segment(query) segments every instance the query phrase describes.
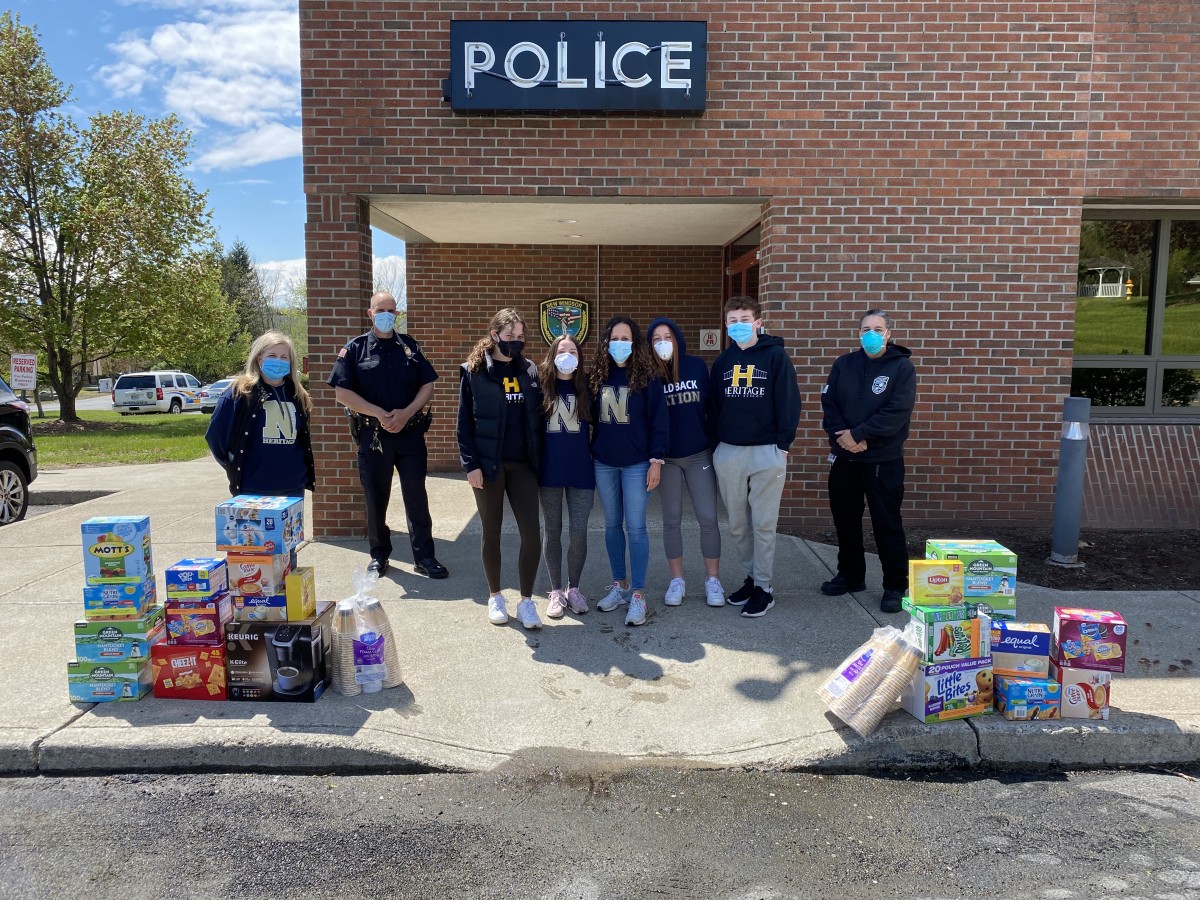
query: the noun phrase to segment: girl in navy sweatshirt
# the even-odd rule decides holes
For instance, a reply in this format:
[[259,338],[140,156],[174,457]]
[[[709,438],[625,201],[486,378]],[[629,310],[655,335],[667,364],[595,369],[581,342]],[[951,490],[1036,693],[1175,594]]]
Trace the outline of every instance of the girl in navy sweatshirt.
[[[669,443],[669,423],[662,383],[657,376],[645,340],[634,320],[619,315],[608,322],[602,335],[589,381],[593,396],[593,454],[597,485],[605,517],[605,541],[614,582],[607,595],[596,604],[601,611],[610,611],[629,602],[626,625],[643,625],[646,614],[644,593],[649,554],[646,513],[649,492],[657,488]],[[631,580],[626,577],[626,534],[628,545]]]

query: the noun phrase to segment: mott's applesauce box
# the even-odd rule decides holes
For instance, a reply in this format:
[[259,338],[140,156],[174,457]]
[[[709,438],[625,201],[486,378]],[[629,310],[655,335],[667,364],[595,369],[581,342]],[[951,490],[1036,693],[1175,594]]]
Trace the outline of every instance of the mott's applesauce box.
[[152,689],[151,661],[147,658],[120,662],[90,662],[72,659],[68,663],[68,683],[70,700],[74,702],[138,701]]
[[131,583],[94,585],[83,588],[84,614],[86,618],[98,620],[125,619],[136,619],[142,617],[157,604],[157,590],[154,577],[150,576],[148,580]]
[[222,551],[263,554],[287,554],[303,541],[303,498],[250,495],[238,495],[216,507],[216,550]]
[[225,560],[220,558],[190,558],[179,561],[165,570],[165,589],[167,598],[182,599],[211,597],[228,589],[228,568]]
[[910,613],[915,630],[918,646],[923,647],[924,664],[983,657],[988,655],[986,634],[972,606],[963,604],[947,606],[925,606],[914,603],[911,598],[905,597],[902,602],[903,609]]
[[1061,714],[1063,718],[1072,718],[1108,720],[1110,712],[1111,686],[1112,673],[1104,671],[1065,668],[1052,661],[1051,666],[1051,677],[1061,685],[1062,694],[1061,705]]
[[1056,607],[1054,614],[1052,654],[1055,660],[1064,668],[1089,669],[1120,673],[1124,671],[1127,633],[1127,625],[1121,616],[1115,612],[1089,609]]
[[285,577],[286,616],[289,621],[299,621],[316,616],[316,594],[315,571],[312,567],[297,567]]
[[148,516],[119,516],[115,517],[92,517],[81,525],[85,568],[85,583],[87,586],[143,582],[154,577]]
[[1060,717],[1061,686],[1057,681],[1044,678],[1034,678],[1005,675],[995,675],[995,710],[1007,719],[1018,721],[1055,719]]
[[967,659],[922,666],[905,689],[901,699],[902,707],[922,722],[929,724],[991,713],[993,706],[994,690],[990,656],[977,659]]
[[964,601],[964,586],[963,567],[960,562],[940,560],[909,560],[909,595],[915,604],[925,606],[961,605]]
[[1050,628],[1042,623],[1023,623],[1010,620],[995,618],[982,614],[980,620],[983,626],[989,633],[989,645],[993,660],[994,675],[1048,679],[1052,636]]
[[224,646],[210,647],[191,647],[159,644],[154,647],[151,659],[151,669],[154,696],[160,698],[221,701],[227,699],[226,674],[226,652]]
[[122,662],[132,659],[144,659],[150,657],[151,647],[165,638],[165,609],[161,606],[152,607],[142,618],[132,619],[99,621],[93,620],[82,620],[74,623],[75,646],[75,658],[84,662]]
[[[284,597],[286,593],[286,576],[291,570],[290,554],[248,554],[230,552],[228,556],[230,591],[233,595],[246,597],[259,596],[277,596]],[[280,605],[286,605],[284,600]]]
[[930,560],[959,561],[963,566],[965,601],[976,603],[995,618],[1016,618],[1016,590],[1017,556],[997,542],[988,540],[931,539],[926,541],[926,558]]

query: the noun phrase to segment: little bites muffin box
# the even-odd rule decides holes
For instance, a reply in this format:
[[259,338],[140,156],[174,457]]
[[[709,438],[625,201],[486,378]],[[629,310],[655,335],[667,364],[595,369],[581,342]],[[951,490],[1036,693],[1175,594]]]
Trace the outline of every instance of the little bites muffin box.
[[1096,670],[1120,673],[1124,672],[1127,635],[1127,625],[1121,616],[1114,612],[1090,609],[1056,607],[1054,613],[1053,636],[1053,658],[1061,667]]
[[1051,677],[1062,687],[1061,714],[1063,718],[1075,718],[1101,720],[1108,720],[1110,711],[1111,687],[1112,673],[1102,671],[1064,668],[1052,661],[1051,666]]
[[926,541],[926,558],[930,560],[958,560],[963,566],[965,602],[978,604],[983,611],[991,613],[993,617],[1012,618],[1016,617],[1016,598],[1017,555],[997,542],[989,540],[931,539]]
[[153,566],[148,516],[120,516],[116,517],[92,517],[81,524],[85,582],[89,586],[153,581]]
[[922,666],[904,691],[901,700],[902,707],[916,718],[927,724],[986,714],[992,711],[994,696],[993,679],[990,656],[977,659],[968,659]]
[[151,669],[153,680],[153,695],[158,698],[223,701],[227,698],[225,646],[213,647],[193,647],[156,644],[153,648],[151,658]]

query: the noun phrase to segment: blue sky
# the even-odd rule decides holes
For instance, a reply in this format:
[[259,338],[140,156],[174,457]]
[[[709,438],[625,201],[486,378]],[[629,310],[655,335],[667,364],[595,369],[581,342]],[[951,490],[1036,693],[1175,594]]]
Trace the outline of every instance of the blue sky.
[[[194,135],[190,178],[207,196],[221,240],[227,247],[240,238],[260,268],[284,280],[302,277],[305,208],[302,184],[297,0],[9,0],[8,8],[19,14],[23,24],[36,28],[54,75],[73,88],[72,114],[82,122],[94,112],[120,109],[158,118],[174,112]],[[403,243],[376,231],[376,256],[403,255]]]

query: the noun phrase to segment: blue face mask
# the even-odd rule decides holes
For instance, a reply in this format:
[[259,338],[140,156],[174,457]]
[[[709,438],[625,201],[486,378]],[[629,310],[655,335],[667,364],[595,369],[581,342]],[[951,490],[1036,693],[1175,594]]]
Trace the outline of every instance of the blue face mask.
[[873,356],[879,353],[883,348],[885,344],[885,339],[883,334],[873,331],[869,331],[860,335],[860,343],[867,354]]
[[288,360],[272,357],[263,360],[260,367],[264,375],[268,380],[275,381],[279,381],[288,376],[291,370],[290,362]]
[[632,341],[610,340],[608,352],[614,361],[619,364],[626,362],[632,354]]
[[750,342],[754,335],[754,328],[752,323],[741,322],[738,322],[727,325],[727,333],[730,339],[739,344],[744,344]]
[[391,333],[394,329],[396,318],[395,313],[390,311],[379,311],[374,314],[373,321],[375,329],[382,334],[386,334]]

